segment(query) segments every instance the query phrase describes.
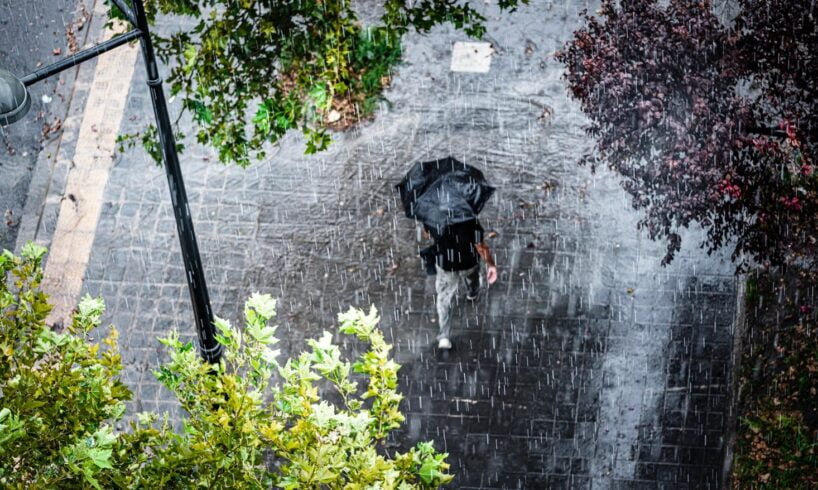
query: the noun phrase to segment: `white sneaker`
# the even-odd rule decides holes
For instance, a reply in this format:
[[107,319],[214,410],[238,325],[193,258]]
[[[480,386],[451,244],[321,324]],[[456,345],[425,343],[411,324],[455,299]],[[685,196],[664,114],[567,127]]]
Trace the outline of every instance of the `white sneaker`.
[[447,338],[443,338],[439,339],[438,346],[439,349],[444,350],[448,350],[452,348],[452,346],[451,341]]

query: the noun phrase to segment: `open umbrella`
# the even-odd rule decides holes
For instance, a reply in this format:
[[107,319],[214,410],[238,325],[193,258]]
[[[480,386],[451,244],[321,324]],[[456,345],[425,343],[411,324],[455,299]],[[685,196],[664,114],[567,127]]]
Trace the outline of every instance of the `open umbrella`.
[[451,157],[437,160],[415,163],[397,187],[407,217],[417,219],[429,227],[441,231],[447,226],[475,219],[496,189],[488,184],[482,172]]

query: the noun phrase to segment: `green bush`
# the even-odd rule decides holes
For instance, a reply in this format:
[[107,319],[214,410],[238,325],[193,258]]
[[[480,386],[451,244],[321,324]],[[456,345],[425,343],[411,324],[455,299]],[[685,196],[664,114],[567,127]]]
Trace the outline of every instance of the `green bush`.
[[38,289],[42,276],[40,263],[46,249],[31,245],[23,249],[21,259],[6,251],[0,256],[0,269],[3,279],[0,283],[0,486],[7,488],[52,488],[74,485],[82,481],[98,487],[97,473],[111,469],[112,450],[117,441],[110,423],[123,417],[126,401],[132,394],[117,378],[122,368],[116,346],[117,333],[113,328],[101,344],[89,342],[89,332],[98,325],[103,308],[102,301],[86,298],[81,302],[70,326],[63,332],[55,332],[45,326],[45,319],[51,308],[44,293]]
[[[118,380],[122,367],[114,329],[98,344],[91,340],[105,307],[101,299],[83,298],[66,332],[54,332],[44,324],[50,307],[39,286],[42,275],[40,264],[46,249],[29,244],[18,258],[6,250],[0,257],[4,281],[0,282],[0,486],[6,488],[306,488],[383,489],[435,488],[451,480],[444,454],[436,453],[431,443],[421,443],[407,453],[390,455],[379,445],[403,420],[397,388],[397,365],[389,357],[390,348],[377,328],[379,319],[374,308],[368,313],[353,308],[339,316],[340,330],[369,346],[354,364],[344,360],[329,331],[308,343],[308,350],[282,364],[277,361],[275,327],[268,324],[275,315],[275,300],[268,295],[255,294],[245,303],[245,328],[237,329],[221,318],[216,322],[225,351],[223,362],[215,366],[203,362],[192,344],[180,341],[176,332],[160,340],[169,350],[169,361],[154,371],[158,380],[174,394],[185,411],[180,431],[174,431],[166,415],[139,413],[127,432],[115,430],[114,424],[123,419],[130,391]],[[336,392],[324,398],[322,388]]]

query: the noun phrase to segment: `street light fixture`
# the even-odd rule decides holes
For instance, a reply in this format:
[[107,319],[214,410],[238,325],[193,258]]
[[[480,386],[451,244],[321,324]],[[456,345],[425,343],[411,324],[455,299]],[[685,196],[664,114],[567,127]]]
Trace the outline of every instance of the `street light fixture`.
[[157,128],[181,247],[202,357],[208,362],[217,363],[222,355],[222,346],[217,342],[213,316],[203,268],[196,239],[169,115],[155,57],[144,7],[143,0],[131,0],[132,8],[127,5],[127,0],[111,0],[133,26],[132,30],[35,71],[21,79],[0,68],[0,126],[15,123],[30,110],[31,100],[27,87],[39,81],[136,39],[140,40]]
[[23,117],[29,110],[31,105],[31,98],[25,85],[16,77],[11,73],[5,70],[0,69],[0,126],[8,125],[17,121]]

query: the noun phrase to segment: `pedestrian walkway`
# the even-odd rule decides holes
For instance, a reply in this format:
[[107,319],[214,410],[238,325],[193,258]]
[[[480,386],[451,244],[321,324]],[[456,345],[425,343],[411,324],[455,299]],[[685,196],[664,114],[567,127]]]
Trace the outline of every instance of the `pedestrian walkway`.
[[[452,44],[467,38],[449,27],[406,39],[404,62],[374,123],[338,136],[329,152],[305,157],[299,135],[289,135],[272,158],[247,170],[219,166],[210,150],[190,144],[182,159],[195,223],[215,312],[234,321],[240,318],[243,299],[258,290],[280,298],[278,323],[283,353],[298,353],[307,339],[335,326],[335,315],[349,305],[379,307],[386,336],[394,343],[407,422],[395,435],[392,446],[405,448],[428,438],[447,451],[456,479],[451,488],[719,488],[728,400],[735,282],[728,259],[703,254],[692,234],[674,264],[663,269],[659,264],[663,249],[636,231],[637,216],[613,175],[602,168],[596,176],[575,162],[592,145],[581,129],[587,121],[568,97],[552,54],[578,25],[583,2],[535,0],[512,16],[499,18],[491,5],[488,42],[494,47],[489,73],[450,72]],[[106,298],[108,320],[120,328],[126,381],[136,395],[130,410],[178,410],[150,373],[163,356],[156,337],[176,328],[193,340],[192,315],[164,173],[138,149],[116,157],[106,188],[83,289]],[[476,305],[457,305],[451,353],[437,352],[433,279],[425,276],[416,253],[419,247],[414,226],[402,214],[393,187],[412,162],[451,156],[481,168],[498,191],[483,213],[483,227],[498,234],[489,243],[496,253],[501,278]],[[139,59],[122,121],[124,131],[139,129],[152,115]]]
[[[37,166],[47,166],[51,156],[59,151],[60,130],[68,124],[66,110],[76,85],[77,70],[70,69],[57,76],[38,82],[28,88],[32,104],[28,115],[17,123],[0,128],[0,221],[0,249],[14,249],[29,188],[32,183],[33,169]],[[72,47],[82,47],[88,38],[86,11],[78,0],[0,0],[0,68],[21,77],[71,51]]]

